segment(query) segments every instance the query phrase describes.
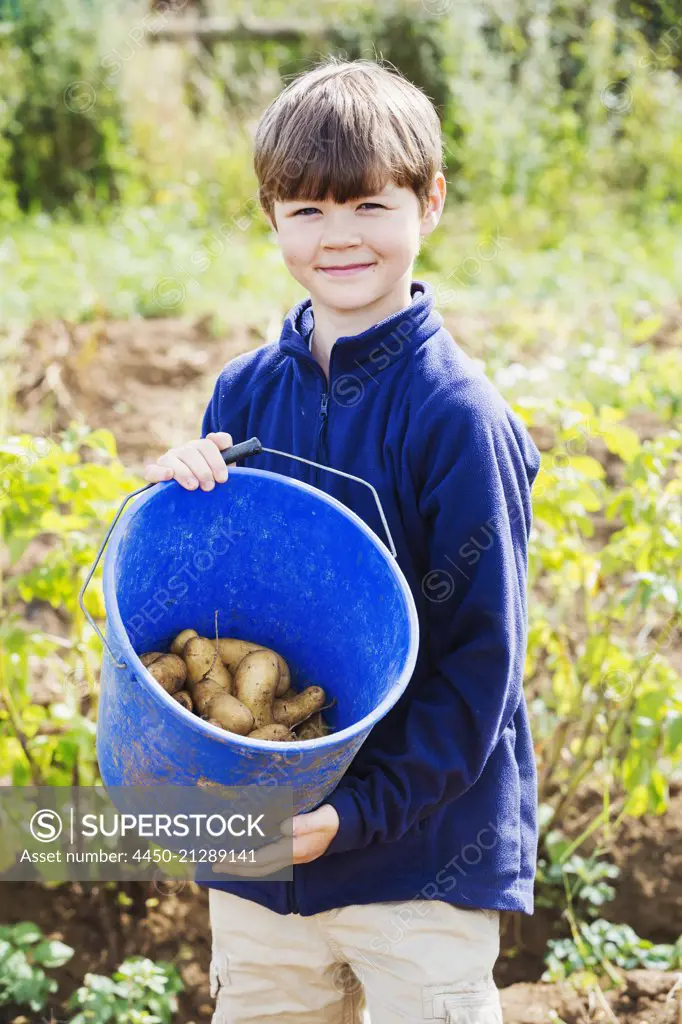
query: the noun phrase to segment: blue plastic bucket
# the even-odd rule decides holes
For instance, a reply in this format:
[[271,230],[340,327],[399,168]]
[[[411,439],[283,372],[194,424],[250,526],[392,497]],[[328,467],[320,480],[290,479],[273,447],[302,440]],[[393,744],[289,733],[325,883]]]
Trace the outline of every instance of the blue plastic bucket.
[[[104,786],[191,785],[208,781],[228,786],[257,785],[280,752],[286,752],[277,777],[282,785],[294,786],[294,814],[313,809],[333,790],[373,726],[396,704],[411,678],[418,652],[419,628],[413,596],[394,556],[364,521],[335,498],[303,482],[269,471],[233,466],[228,482],[208,492],[188,492],[174,481],[152,486],[119,517],[107,546],[103,570],[107,647],[103,662],[97,731],[97,753]],[[140,653],[166,649],[179,630],[193,628],[206,637],[214,636],[216,608],[220,636],[236,636],[273,648],[287,660],[295,689],[314,684],[323,687],[334,706],[323,714],[335,731],[322,738],[295,743],[275,743],[241,737],[205,722],[169,697],[140,662]]]

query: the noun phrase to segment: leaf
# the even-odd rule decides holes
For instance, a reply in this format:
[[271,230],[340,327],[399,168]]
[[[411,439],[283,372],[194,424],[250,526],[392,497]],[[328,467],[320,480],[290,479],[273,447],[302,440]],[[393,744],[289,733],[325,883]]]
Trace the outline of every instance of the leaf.
[[54,533],[60,535],[70,534],[76,531],[81,531],[86,529],[91,523],[91,519],[85,516],[79,515],[60,514],[57,510],[51,508],[45,510],[41,517],[39,527],[41,531],[48,533]]
[[651,773],[648,789],[649,793],[650,809],[652,813],[659,815],[665,812],[668,806],[669,800],[669,792],[667,780],[658,769],[654,768]]
[[38,944],[32,953],[34,962],[39,963],[43,966],[49,968],[55,968],[60,967],[69,961],[74,954],[75,950],[71,947],[57,940],[48,940]]
[[625,462],[631,462],[638,453],[641,447],[639,439],[635,431],[628,427],[617,425],[601,425],[601,435],[607,448],[612,452],[617,455]]
[[98,428],[88,435],[82,442],[83,445],[102,451],[112,458],[116,458],[117,454],[117,450],[115,437],[110,431],[103,428]]
[[39,941],[42,937],[41,929],[37,925],[32,922],[21,922],[11,927],[11,940],[15,945],[20,946],[30,945]]
[[588,479],[596,480],[604,478],[605,471],[601,464],[592,456],[573,456],[570,460],[570,466],[575,472]]
[[633,817],[640,817],[647,811],[649,802],[647,787],[643,785],[636,785],[632,790],[627,800],[624,808],[624,812]]
[[665,744],[666,754],[671,755],[676,754],[682,743],[682,712],[671,712],[668,719],[665,730]]

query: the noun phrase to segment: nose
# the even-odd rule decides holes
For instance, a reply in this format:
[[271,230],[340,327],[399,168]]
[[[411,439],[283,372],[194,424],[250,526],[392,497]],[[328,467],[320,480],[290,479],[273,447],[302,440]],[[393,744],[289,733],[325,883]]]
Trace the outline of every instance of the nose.
[[353,213],[343,209],[337,209],[325,215],[321,241],[322,248],[332,250],[361,246],[362,240]]

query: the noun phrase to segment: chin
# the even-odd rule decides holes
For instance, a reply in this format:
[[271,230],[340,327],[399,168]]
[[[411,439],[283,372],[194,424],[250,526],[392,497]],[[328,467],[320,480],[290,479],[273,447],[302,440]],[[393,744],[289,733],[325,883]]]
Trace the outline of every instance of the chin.
[[360,284],[350,278],[344,281],[341,280],[327,284],[323,287],[319,288],[319,281],[314,283],[318,286],[309,288],[312,297],[317,298],[326,305],[349,310],[368,306],[380,299],[390,290],[390,286],[383,287],[374,282],[369,287],[367,283]]

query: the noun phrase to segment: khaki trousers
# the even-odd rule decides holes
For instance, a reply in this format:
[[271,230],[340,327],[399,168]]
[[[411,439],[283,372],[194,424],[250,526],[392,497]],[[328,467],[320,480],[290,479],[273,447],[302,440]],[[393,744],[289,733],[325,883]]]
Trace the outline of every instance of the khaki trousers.
[[459,908],[443,901],[429,900],[352,905],[306,917],[296,914],[282,915],[235,895],[211,888],[208,895],[212,934],[211,997],[217,999],[212,1024],[275,1024],[396,1024],[406,1022],[443,1021],[452,1024],[503,1024],[499,995],[491,974],[499,952],[499,911]]

